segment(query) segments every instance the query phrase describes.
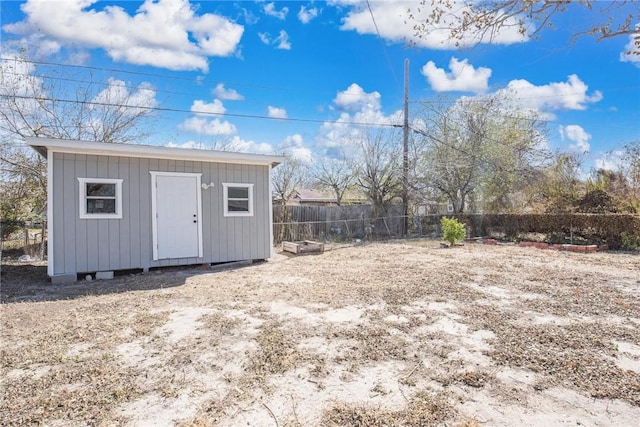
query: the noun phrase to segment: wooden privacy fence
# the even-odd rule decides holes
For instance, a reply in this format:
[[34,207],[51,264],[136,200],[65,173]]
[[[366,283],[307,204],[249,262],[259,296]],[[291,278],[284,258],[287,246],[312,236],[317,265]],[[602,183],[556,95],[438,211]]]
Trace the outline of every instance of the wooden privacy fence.
[[369,205],[337,206],[289,206],[275,205],[273,210],[274,230],[274,243],[278,244],[284,241],[317,240],[376,239],[402,237],[403,227],[402,206],[390,206],[377,215],[373,206]]

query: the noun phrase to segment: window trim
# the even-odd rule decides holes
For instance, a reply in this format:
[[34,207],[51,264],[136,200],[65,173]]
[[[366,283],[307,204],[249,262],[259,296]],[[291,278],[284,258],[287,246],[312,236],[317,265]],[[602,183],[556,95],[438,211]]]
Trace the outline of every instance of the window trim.
[[[122,185],[123,179],[99,178],[84,178],[78,177],[79,185],[79,219],[122,219],[123,215],[122,206]],[[88,213],[86,208],[87,204],[86,185],[87,183],[110,184],[115,184],[115,206],[116,210],[115,213]]]
[[[223,189],[223,208],[225,217],[250,217],[254,215],[254,211],[253,206],[254,202],[253,195],[253,190],[254,184],[240,183],[222,183]],[[229,206],[228,204],[229,200],[248,200],[248,211],[229,211]],[[248,188],[248,199],[242,198],[229,198],[228,196],[229,188]]]

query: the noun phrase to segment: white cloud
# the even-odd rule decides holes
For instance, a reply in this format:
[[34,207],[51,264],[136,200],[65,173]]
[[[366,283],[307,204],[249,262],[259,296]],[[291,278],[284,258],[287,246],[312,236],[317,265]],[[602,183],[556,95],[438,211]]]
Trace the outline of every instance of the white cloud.
[[43,97],[46,93],[44,89],[42,78],[35,76],[36,68],[35,63],[26,61],[18,55],[2,53],[1,58],[0,67],[3,80],[0,86],[0,95],[10,96],[15,95],[34,97]]
[[176,148],[195,149],[205,149],[207,148],[205,144],[196,142],[191,140],[181,144],[176,143],[171,141],[165,144],[166,147]]
[[250,140],[244,140],[238,136],[234,136],[234,137],[225,143],[225,150],[229,151],[250,153],[267,154],[273,154],[274,151],[273,146],[267,143],[258,143],[254,141]]
[[625,155],[624,151],[620,150],[615,150],[606,154],[602,157],[595,159],[594,163],[595,169],[603,169],[608,170],[617,171],[621,169],[621,165],[624,163]]
[[285,151],[291,156],[306,163],[311,163],[313,160],[313,153],[309,148],[305,146],[303,138],[300,134],[295,134],[287,137],[284,141],[280,148],[280,149]]
[[71,0],[65,1],[29,0],[20,7],[27,19],[3,26],[3,31],[26,36],[31,44],[47,43],[50,50],[64,46],[72,48],[103,48],[113,60],[140,65],[147,65],[175,70],[200,70],[208,72],[208,56],[228,56],[234,54],[245,28],[221,16],[209,12],[198,16],[196,9],[186,0],[146,0],[132,16],[120,6],[106,6],[101,10],[92,7],[98,0]]
[[71,52],[69,53],[68,60],[71,65],[85,65],[89,64],[91,58],[90,53],[86,50],[80,50],[82,51]]
[[287,109],[274,107],[269,105],[268,108],[268,115],[270,118],[285,119],[288,117],[287,114],[286,110]]
[[[629,41],[627,45],[625,45],[624,51],[620,53],[620,60],[623,62],[631,62],[640,68],[640,43],[640,36],[637,34],[633,34],[629,36]],[[635,28],[640,29],[640,24]]]
[[[588,104],[600,101],[603,97],[601,92],[596,90],[592,95],[588,95],[588,87],[576,74],[568,76],[568,82],[555,82],[544,85],[537,86],[525,80],[514,80],[509,83],[506,88],[497,91],[498,94],[517,103],[522,108],[542,112],[546,110],[583,110],[587,109]],[[544,118],[551,119],[556,118],[553,114],[549,113]]]
[[270,34],[268,33],[258,33],[258,36],[262,42],[263,43],[267,45],[268,45],[271,43]]
[[45,34],[33,32],[25,39],[21,40],[30,50],[33,50],[36,58],[46,57],[58,53],[62,47],[62,43],[47,37]]
[[303,137],[299,134],[295,134],[288,136],[285,140],[283,146],[280,148],[285,149],[291,147],[301,147],[305,144],[304,143]]
[[181,130],[192,132],[203,135],[231,135],[237,132],[236,126],[227,121],[222,121],[218,118],[211,120],[201,117],[192,117],[185,120],[179,127]]
[[[74,137],[81,138],[87,137],[86,129],[93,129],[96,133],[103,132],[109,125],[108,118],[116,113],[123,120],[157,106],[156,91],[149,83],[143,82],[134,87],[127,85],[124,81],[113,78],[108,78],[105,88],[90,97],[80,123],[75,123],[76,133]],[[0,111],[10,117],[15,117],[18,111],[23,115],[47,115],[52,107],[49,94],[42,78],[36,76],[37,70],[34,63],[26,61],[13,53],[2,53],[0,64],[1,74],[3,78],[0,87]],[[53,87],[58,98],[65,98],[72,97],[74,93],[74,88],[62,83]],[[65,117],[59,117],[62,122],[69,123],[69,119]]]
[[387,127],[391,125],[397,125],[402,123],[403,112],[399,110],[387,116],[382,110],[380,93],[376,92],[367,93],[358,84],[353,83],[344,91],[339,92],[333,102],[332,110],[341,111],[337,120],[324,122],[319,131],[317,138],[317,143],[319,147],[331,152],[337,153],[352,152],[354,144],[368,132],[377,127]]
[[275,47],[278,49],[289,50],[291,49],[291,44],[289,41],[289,37],[286,31],[285,30],[281,30],[278,36],[274,39],[273,43],[278,45]]
[[149,83],[142,83],[132,91],[128,89],[124,81],[111,78],[109,78],[107,87],[95,96],[92,102],[109,105],[122,105],[130,107],[122,110],[125,113],[135,114],[140,111],[137,107],[141,107],[145,109],[156,107],[158,103],[155,98],[156,92]]
[[193,112],[198,115],[215,114],[221,115],[225,113],[226,109],[221,101],[216,99],[211,103],[206,103],[201,100],[195,100],[192,105],[190,109]]
[[253,25],[259,22],[259,18],[250,11],[245,8],[242,8],[242,14],[245,21],[246,25]]
[[35,114],[41,107],[36,98],[45,98],[47,94],[42,78],[36,76],[36,67],[34,63],[24,61],[20,56],[3,52],[1,56],[0,67],[3,79],[0,85],[0,110],[9,117],[15,116],[18,110],[27,115]]
[[[350,9],[342,23],[341,30],[354,30],[360,34],[368,34],[377,35],[379,31],[381,37],[389,41],[404,43],[408,40],[415,42],[419,47],[434,49],[456,49],[460,47],[470,47],[480,43],[503,44],[507,45],[527,41],[528,37],[519,33],[516,18],[508,18],[501,29],[492,35],[492,39],[471,34],[465,34],[460,41],[451,38],[450,28],[456,25],[463,13],[468,12],[468,7],[462,2],[452,1],[452,10],[444,16],[439,24],[429,23],[429,16],[433,9],[429,1],[421,5],[418,1],[411,3],[403,1],[373,1],[368,3],[349,0],[343,1],[337,0],[329,3]],[[424,25],[423,38],[416,39],[414,25]],[[375,17],[376,27],[373,22],[371,14]],[[411,7],[411,14],[407,9]],[[533,26],[529,21],[528,25]]]
[[270,144],[264,143],[257,143],[253,141],[248,141],[244,140],[238,136],[233,136],[233,137],[216,140],[213,144],[206,144],[202,142],[196,142],[192,140],[182,143],[169,142],[164,146],[168,147],[172,147],[194,149],[200,149],[233,152],[269,154],[273,153],[273,148]]
[[301,6],[301,7],[297,15],[298,19],[304,24],[308,23],[313,19],[317,17],[319,12],[317,8],[311,8],[307,9],[305,6]]
[[244,100],[244,96],[240,94],[234,89],[226,89],[223,83],[219,83],[213,90],[213,95],[218,98],[224,100],[230,100],[237,101]]
[[579,125],[568,125],[566,126],[560,126],[559,131],[562,141],[569,140],[571,143],[568,148],[572,152],[579,153],[581,154],[590,152],[590,147],[589,140],[593,137],[588,133]]
[[366,93],[362,87],[355,83],[352,83],[345,91],[339,92],[334,100],[334,104],[341,109],[350,111],[363,110],[373,111],[380,109],[380,100],[381,96],[379,92],[375,91],[371,93]]
[[276,49],[291,50],[291,44],[289,41],[289,36],[285,30],[281,30],[278,36],[272,40],[270,33],[258,33],[258,36],[262,42],[267,45],[271,45],[272,44],[276,45]]
[[481,67],[476,69],[465,59],[461,61],[452,56],[449,65],[451,72],[447,73],[444,69],[438,68],[433,61],[427,62],[423,67],[421,72],[428,80],[433,90],[437,92],[456,91],[466,91],[478,93],[485,93],[488,89],[488,81],[492,73],[492,69]]
[[265,14],[276,18],[281,20],[285,20],[289,10],[287,6],[283,7],[279,12],[275,7],[275,5],[273,2],[265,5],[263,8]]

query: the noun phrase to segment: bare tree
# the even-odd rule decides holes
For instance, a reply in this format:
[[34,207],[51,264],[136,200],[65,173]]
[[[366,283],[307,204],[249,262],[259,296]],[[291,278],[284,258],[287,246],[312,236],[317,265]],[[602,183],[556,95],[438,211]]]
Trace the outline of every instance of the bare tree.
[[[3,55],[0,65],[0,133],[4,142],[8,140],[20,140],[28,136],[41,136],[91,141],[126,143],[137,142],[145,139],[148,135],[148,128],[141,126],[153,116],[153,109],[156,105],[154,89],[147,83],[142,83],[132,90],[122,81],[111,78],[106,82],[96,82],[90,74],[87,81],[70,75],[62,77],[57,75],[57,69],[39,72],[35,63],[17,56]],[[79,82],[70,84],[70,80]]]
[[556,157],[553,163],[542,171],[540,178],[532,183],[530,190],[532,196],[531,205],[538,210],[551,213],[557,213],[573,211],[575,203],[579,199],[582,185],[579,176],[580,168],[583,160],[580,156],[573,154],[560,153]]
[[629,143],[624,146],[622,159],[623,159],[622,171],[625,175],[631,187],[633,196],[638,204],[640,205],[640,140],[639,140]]
[[291,217],[291,213],[288,204],[295,194],[296,189],[299,189],[306,181],[306,174],[305,165],[298,159],[285,155],[286,160],[272,171],[271,179],[272,183],[273,195],[276,200],[276,203],[280,206],[279,215],[274,219],[276,223],[282,224],[279,229],[277,240],[281,241],[285,239],[287,232],[287,227],[286,223],[290,221]]
[[7,158],[11,160],[0,162],[0,170],[2,178],[0,185],[0,217],[3,221],[3,238],[6,237],[5,233],[10,230],[9,223],[17,224],[23,221],[37,221],[42,219],[46,204],[46,192],[42,190],[46,185],[46,175],[41,172],[46,169],[45,160],[38,156],[27,156],[28,152],[16,146],[0,145],[0,158]]
[[493,0],[460,2],[448,0],[421,0],[420,5],[415,11],[408,10],[412,18],[422,13],[427,13],[427,18],[413,25],[416,38],[426,38],[433,28],[448,28],[452,37],[459,45],[463,45],[465,40],[470,40],[490,42],[496,38],[501,31],[515,27],[520,34],[531,37],[540,37],[543,31],[555,27],[553,23],[555,17],[578,7],[591,13],[597,17],[596,23],[586,24],[573,34],[573,38],[584,36],[593,36],[598,41],[614,37],[625,36],[633,36],[634,48],[628,53],[640,55],[640,9],[636,0],[616,0],[606,1],[584,0],[571,1],[563,0],[543,0],[539,1],[525,0]]
[[355,176],[348,160],[344,156],[339,159],[323,158],[320,162],[316,163],[311,172],[312,179],[322,188],[331,191],[335,196],[338,205],[341,205],[345,192],[355,184]]
[[628,206],[626,210],[640,212],[640,139],[626,144],[620,149],[613,150],[607,153],[606,168],[602,168],[592,171],[591,177],[587,184],[587,190],[594,189],[600,189],[604,190],[618,198],[621,206]]
[[360,158],[356,160],[353,168],[356,174],[356,183],[372,202],[374,207],[374,216],[378,217],[385,209],[392,199],[401,195],[402,188],[401,161],[402,157],[400,139],[393,131],[378,129],[363,134],[359,142]]
[[39,69],[36,64],[20,56],[3,53],[0,62],[0,175],[5,182],[3,192],[10,191],[17,196],[11,200],[21,200],[22,207],[3,204],[2,218],[10,217],[11,212],[25,215],[25,201],[30,201],[30,211],[42,213],[46,196],[46,163],[42,158],[24,144],[24,137],[48,137],[119,143],[139,142],[148,136],[145,122],[151,118],[155,104],[155,92],[149,84],[144,83],[131,90],[122,81],[111,79],[104,83],[95,82],[90,75],[88,81],[69,75],[62,75],[59,68]]
[[[468,106],[458,104],[445,111],[431,110],[427,118],[428,130],[424,135],[431,141],[425,153],[425,162],[423,167],[424,179],[432,186],[442,193],[452,204],[455,212],[464,212],[468,204],[468,200],[474,193],[479,184],[478,178],[481,172],[483,157],[482,146],[486,132],[487,114],[475,114],[466,108],[477,108],[470,102]],[[482,113],[483,109],[477,109],[476,113]]]
[[272,171],[272,177],[271,177],[274,195],[278,203],[282,205],[285,205],[290,202],[295,193],[296,189],[298,189],[305,183],[306,179],[305,165],[299,160],[289,156],[285,156],[286,160],[280,165]]
[[546,124],[538,120],[534,114],[510,108],[508,102],[495,96],[482,98],[462,99],[444,110],[436,104],[426,106],[425,116],[426,130],[421,131],[427,141],[418,168],[426,187],[432,187],[442,194],[453,206],[454,212],[464,212],[471,209],[489,212],[506,212],[518,210],[515,204],[515,195],[526,187],[533,172],[544,164],[549,154],[541,147],[546,130]]

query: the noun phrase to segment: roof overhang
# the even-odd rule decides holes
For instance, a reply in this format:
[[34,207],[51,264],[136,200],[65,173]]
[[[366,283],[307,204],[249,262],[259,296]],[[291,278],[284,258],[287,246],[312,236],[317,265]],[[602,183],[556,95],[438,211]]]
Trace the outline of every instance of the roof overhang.
[[146,158],[176,160],[207,162],[276,166],[286,160],[284,156],[242,153],[208,150],[145,145],[112,143],[33,137],[26,137],[25,142],[44,157],[48,157],[48,152],[80,154]]

